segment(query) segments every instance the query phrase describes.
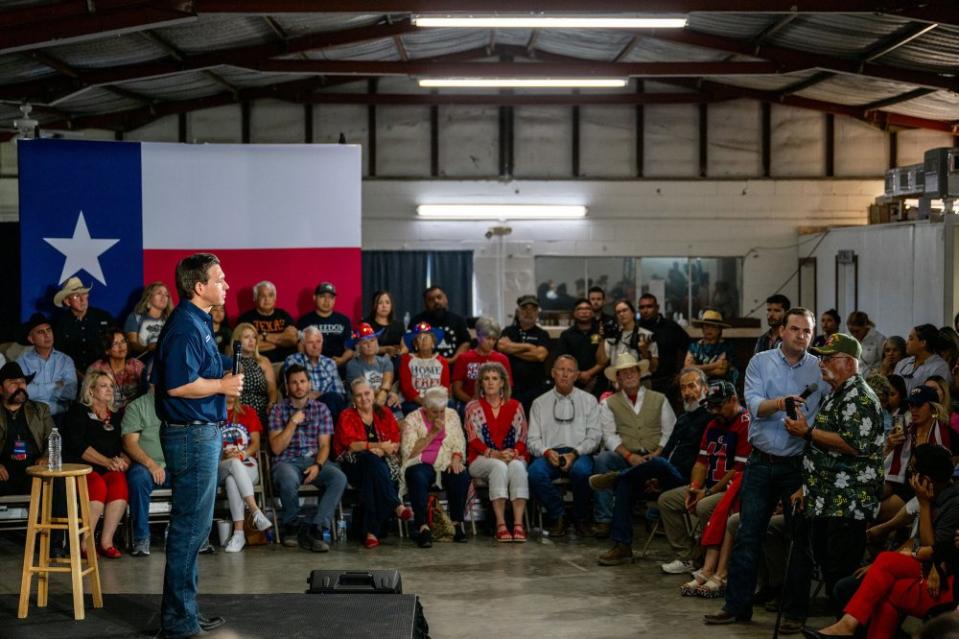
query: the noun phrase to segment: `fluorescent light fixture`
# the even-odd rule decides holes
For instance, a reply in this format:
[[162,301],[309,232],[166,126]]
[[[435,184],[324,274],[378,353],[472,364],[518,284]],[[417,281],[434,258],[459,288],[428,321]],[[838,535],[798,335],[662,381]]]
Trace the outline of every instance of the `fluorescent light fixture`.
[[558,205],[492,204],[477,205],[469,204],[426,204],[417,206],[417,215],[421,218],[455,220],[491,220],[552,219],[574,219],[586,217],[587,207],[582,205]]
[[627,80],[620,78],[431,78],[423,78],[418,81],[420,87],[439,88],[487,88],[491,87],[508,88],[553,88],[557,87],[576,88],[619,88],[627,86]]
[[685,28],[687,21],[686,17],[680,16],[642,17],[632,16],[546,16],[524,15],[460,15],[417,15],[412,18],[413,24],[419,27],[470,28],[487,28],[496,29],[511,28],[556,29],[592,28],[597,29],[636,29]]

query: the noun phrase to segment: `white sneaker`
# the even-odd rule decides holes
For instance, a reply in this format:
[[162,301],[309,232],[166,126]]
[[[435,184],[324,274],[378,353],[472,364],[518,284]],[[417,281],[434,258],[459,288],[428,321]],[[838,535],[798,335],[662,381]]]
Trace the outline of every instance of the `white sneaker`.
[[272,522],[258,509],[253,515],[253,523],[257,530],[261,531],[265,531],[273,526]]
[[243,532],[234,532],[225,547],[225,552],[232,553],[240,552],[246,544],[245,536]]
[[667,574],[682,574],[689,573],[693,568],[693,562],[677,559],[669,563],[661,565],[661,570]]

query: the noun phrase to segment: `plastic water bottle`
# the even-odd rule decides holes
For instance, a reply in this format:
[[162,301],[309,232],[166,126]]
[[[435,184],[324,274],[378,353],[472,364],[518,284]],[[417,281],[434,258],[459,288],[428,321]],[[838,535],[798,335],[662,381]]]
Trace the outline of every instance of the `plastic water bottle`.
[[409,323],[411,318],[409,311],[408,311],[404,314],[403,318],[403,322],[404,330],[409,327]]
[[347,524],[345,518],[339,518],[337,521],[337,543],[345,543],[347,535]]
[[327,528],[324,527],[322,530],[322,539],[325,543],[329,544],[331,541],[331,531]]
[[48,438],[48,470],[59,471],[62,467],[62,438],[57,427],[54,426]]

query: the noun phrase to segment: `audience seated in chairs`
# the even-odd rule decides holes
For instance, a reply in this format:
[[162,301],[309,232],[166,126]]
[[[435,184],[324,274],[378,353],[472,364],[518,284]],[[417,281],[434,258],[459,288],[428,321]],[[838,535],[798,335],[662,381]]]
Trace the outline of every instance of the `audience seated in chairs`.
[[337,424],[334,442],[336,457],[351,484],[359,492],[359,504],[354,510],[353,529],[367,549],[378,547],[388,521],[394,515],[405,521],[413,518],[413,510],[403,506],[399,498],[398,485],[400,474],[400,436],[398,424],[392,412],[375,404],[373,388],[362,376],[351,382],[353,406],[343,411]]
[[378,340],[379,346],[378,354],[390,357],[394,362],[398,362],[399,357],[408,351],[403,338],[406,329],[401,321],[395,318],[395,311],[393,299],[391,293],[385,290],[379,290],[373,293],[370,313],[363,321],[371,325],[380,335]]
[[116,400],[118,408],[122,409],[144,392],[144,364],[140,359],[127,357],[128,353],[128,343],[123,331],[116,327],[108,329],[101,337],[101,341],[104,357],[91,364],[86,373],[96,370],[104,372],[113,379],[118,392]]
[[347,380],[353,381],[358,378],[364,378],[374,391],[374,402],[379,407],[388,407],[392,409],[399,409],[400,403],[398,395],[392,391],[394,376],[393,365],[390,357],[378,355],[378,334],[369,324],[361,323],[354,334],[352,342],[357,351],[355,356],[347,363],[346,370]]
[[126,511],[128,498],[128,487],[126,473],[130,465],[130,459],[123,451],[121,435],[121,420],[115,403],[116,391],[112,378],[102,371],[93,371],[85,375],[78,402],[71,407],[66,416],[64,439],[64,462],[90,464],[94,470],[85,476],[88,486],[90,505],[91,525],[94,529],[103,514],[103,525],[97,549],[100,555],[110,558],[119,558],[123,555],[114,545],[114,535],[119,524]]
[[18,357],[17,362],[25,374],[31,377],[26,390],[32,400],[45,403],[57,422],[63,417],[77,394],[77,370],[72,359],[64,353],[55,349],[54,333],[48,320],[42,314],[34,313],[24,327],[24,341],[32,346]]
[[950,426],[950,437],[952,441],[952,449],[955,455],[959,446],[959,412],[953,411],[953,398],[950,389],[950,383],[942,377],[938,375],[933,375],[925,380],[924,385],[929,387],[936,391],[938,398],[937,402],[942,409],[941,420]]
[[482,366],[488,362],[498,362],[506,369],[508,386],[512,386],[512,376],[509,359],[506,355],[494,350],[502,331],[499,325],[494,320],[484,317],[478,318],[475,325],[476,339],[476,347],[462,354],[459,359],[459,364],[454,372],[452,380],[452,389],[454,398],[464,406],[475,398],[479,371]]
[[226,399],[228,404],[227,423],[221,431],[223,442],[223,450],[218,472],[218,483],[224,486],[234,527],[234,532],[225,546],[225,552],[239,552],[246,544],[244,529],[245,506],[251,512],[253,526],[262,531],[269,529],[273,525],[261,511],[254,498],[254,485],[259,479],[257,456],[260,448],[262,425],[253,408],[238,403],[236,398],[230,397]]
[[90,287],[85,287],[79,277],[73,276],[68,279],[53,298],[53,307],[64,308],[54,319],[53,328],[56,342],[60,350],[71,358],[77,371],[84,371],[95,361],[101,357],[99,335],[110,326],[114,324],[113,318],[105,311],[90,305]]
[[883,343],[882,350],[882,358],[877,365],[873,366],[866,374],[869,375],[877,373],[886,376],[895,374],[895,370],[898,363],[906,357],[906,342],[902,337],[897,335],[888,337]]
[[[526,542],[527,536],[523,522],[529,494],[527,470],[527,421],[521,404],[511,396],[507,370],[500,362],[487,362],[480,367],[477,377],[476,398],[466,406],[465,421],[468,443],[469,472],[472,477],[486,481],[489,488],[489,496],[495,517],[496,528],[495,537],[498,542]],[[511,533],[506,523],[505,512],[507,499],[511,502],[513,528]]]
[[131,556],[148,556],[150,552],[149,510],[151,494],[154,488],[171,488],[171,481],[165,470],[166,465],[160,437],[161,421],[156,413],[154,388],[151,384],[147,393],[130,402],[124,411],[121,427],[123,450],[131,460],[127,475],[133,546],[131,550]]
[[952,377],[950,368],[946,361],[936,353],[939,346],[939,331],[931,324],[924,324],[915,327],[911,330],[906,341],[906,347],[907,357],[898,362],[895,369],[895,374],[902,376],[910,392],[931,376],[938,375],[952,383]]
[[302,330],[300,340],[303,350],[287,357],[284,364],[284,370],[295,365],[302,366],[308,374],[311,386],[310,399],[315,399],[325,404],[329,409],[335,424],[340,412],[346,407],[346,393],[335,362],[329,357],[322,355],[324,336],[320,329],[311,324]]
[[25,375],[17,362],[8,362],[0,368],[0,397],[4,406],[0,413],[0,496],[30,494],[32,478],[26,473],[26,469],[33,465],[46,463],[48,437],[54,426],[47,404],[29,400],[26,388],[32,376]]
[[[310,397],[310,380],[304,367],[294,364],[284,370],[288,397],[274,404],[269,420],[269,445],[275,460],[272,469],[272,479],[281,500],[282,541],[285,546],[299,547],[316,552],[327,552],[329,547],[322,537],[322,530],[331,526],[335,509],[346,487],[346,477],[337,465],[330,460],[331,441],[334,429],[329,409],[322,403]],[[298,489],[304,484],[312,484],[323,491],[317,511],[310,525],[298,526],[299,506]]]
[[739,378],[739,372],[735,360],[735,345],[731,342],[724,340],[722,336],[723,329],[732,326],[727,323],[719,312],[714,310],[706,310],[701,318],[692,320],[693,325],[701,327],[703,338],[690,344],[685,360],[685,367],[699,367],[707,376],[710,382],[720,380],[728,381],[735,386]]
[[414,525],[417,531],[416,541],[419,547],[428,549],[432,544],[431,530],[427,520],[428,491],[435,485],[446,492],[450,517],[454,527],[454,541],[463,543],[467,540],[463,522],[467,495],[470,478],[465,466],[466,444],[457,411],[446,407],[449,400],[448,388],[436,386],[424,392],[424,405],[406,416],[401,424],[402,428],[401,457],[403,461],[402,468],[401,495],[408,491],[414,515]]
[[423,404],[425,390],[437,386],[450,387],[450,371],[446,359],[435,351],[435,345],[443,341],[444,332],[422,321],[404,334],[404,341],[409,350],[400,357],[399,383],[403,397],[402,411],[405,415],[415,410]]
[[274,369],[269,360],[259,353],[256,328],[250,323],[241,322],[234,328],[233,335],[234,341],[240,344],[241,352],[233,353],[233,343],[228,347],[226,353],[239,359],[241,373],[245,374],[240,403],[254,409],[262,423],[266,423],[270,409],[277,401],[277,387]]
[[129,350],[136,358],[154,350],[162,328],[167,319],[173,311],[173,307],[169,290],[163,282],[157,280],[147,285],[133,311],[126,319],[123,328],[125,336],[129,343]]
[[297,327],[288,311],[276,307],[277,293],[276,287],[272,282],[263,280],[253,287],[255,307],[238,317],[238,323],[251,323],[258,338],[256,353],[264,355],[271,363],[283,362],[286,357],[295,351],[297,336]]

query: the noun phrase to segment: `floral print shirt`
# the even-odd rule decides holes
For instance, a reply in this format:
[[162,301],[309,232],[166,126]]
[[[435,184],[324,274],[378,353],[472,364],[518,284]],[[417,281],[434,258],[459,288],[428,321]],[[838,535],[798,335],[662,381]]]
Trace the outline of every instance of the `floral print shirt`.
[[854,456],[831,450],[826,450],[807,443],[803,461],[803,474],[806,497],[806,511],[808,516],[849,518],[859,520],[869,520],[875,517],[882,493],[884,476],[882,456],[884,439],[882,414],[879,400],[861,375],[856,374],[825,398],[812,426],[822,431],[836,433],[850,446],[859,452]]

